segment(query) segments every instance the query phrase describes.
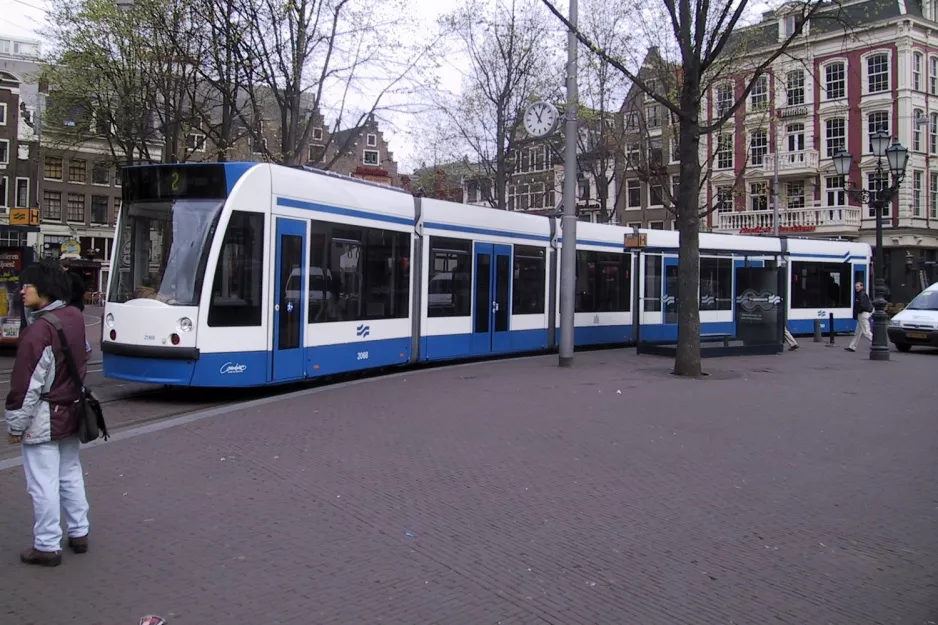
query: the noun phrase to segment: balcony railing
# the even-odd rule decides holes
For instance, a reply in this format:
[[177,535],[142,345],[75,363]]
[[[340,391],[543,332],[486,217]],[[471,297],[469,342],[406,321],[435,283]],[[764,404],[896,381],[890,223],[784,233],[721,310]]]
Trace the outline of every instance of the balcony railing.
[[[780,210],[779,217],[779,229],[781,234],[791,234],[828,233],[859,230],[861,223],[861,209],[857,207],[841,206],[819,207]],[[773,233],[774,217],[772,210],[758,211],[726,212],[717,213],[717,231],[744,234],[769,234]]]
[[778,167],[780,172],[789,172],[795,170],[817,170],[819,163],[819,153],[815,150],[802,150],[802,151],[771,153],[765,155],[763,161],[763,170],[769,173],[774,172],[775,164],[775,157],[779,158]]

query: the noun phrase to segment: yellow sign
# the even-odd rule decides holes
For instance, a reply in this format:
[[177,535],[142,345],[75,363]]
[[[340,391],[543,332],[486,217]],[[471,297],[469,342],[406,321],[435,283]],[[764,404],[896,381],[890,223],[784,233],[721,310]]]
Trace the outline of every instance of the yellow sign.
[[10,214],[9,221],[11,225],[38,226],[40,223],[40,209],[20,208],[10,209]]
[[647,246],[647,234],[641,233],[637,235],[633,234],[626,234],[624,240],[625,248],[643,248]]
[[12,225],[29,225],[30,210],[26,208],[16,208],[10,210],[9,223]]

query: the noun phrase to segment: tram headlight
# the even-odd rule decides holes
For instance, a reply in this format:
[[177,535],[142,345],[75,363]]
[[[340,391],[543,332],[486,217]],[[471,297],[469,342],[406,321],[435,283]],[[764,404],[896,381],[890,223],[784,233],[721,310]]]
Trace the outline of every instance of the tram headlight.
[[193,324],[192,320],[186,317],[180,319],[178,323],[179,329],[183,332],[189,332],[193,329]]
[[105,318],[105,322],[108,327],[111,328],[114,326],[114,317],[112,313],[108,313]]

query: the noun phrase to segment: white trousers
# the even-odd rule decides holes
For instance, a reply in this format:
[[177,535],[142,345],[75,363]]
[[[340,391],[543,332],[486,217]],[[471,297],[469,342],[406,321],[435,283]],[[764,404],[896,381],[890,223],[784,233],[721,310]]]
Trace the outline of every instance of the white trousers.
[[856,349],[861,337],[862,336],[867,338],[872,343],[873,337],[870,327],[870,323],[871,313],[867,312],[859,312],[857,320],[857,324],[854,336],[849,345],[849,349]]
[[797,346],[798,344],[794,337],[790,332],[787,327],[784,330],[784,339],[790,347]]
[[81,537],[87,535],[89,530],[88,514],[89,508],[85,492],[82,469],[79,457],[79,441],[77,435],[67,438],[40,444],[22,444],[24,467],[28,492],[32,499],[34,511],[34,549],[53,553],[61,549],[62,535],[60,508],[64,508],[69,537]]

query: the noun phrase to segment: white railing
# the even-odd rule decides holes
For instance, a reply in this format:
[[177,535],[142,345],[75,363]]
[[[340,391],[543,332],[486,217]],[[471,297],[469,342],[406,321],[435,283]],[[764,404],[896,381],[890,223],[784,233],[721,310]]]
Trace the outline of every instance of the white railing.
[[[857,207],[834,206],[836,207],[818,207],[781,210],[779,216],[780,233],[787,234],[809,233],[814,231],[859,230],[861,223],[861,209]],[[727,212],[718,213],[717,228],[720,231],[736,232],[744,234],[769,234],[773,232],[774,216],[771,210],[759,211]]]
[[775,167],[775,161],[776,155],[779,159],[779,171],[783,172],[791,170],[796,170],[809,169],[816,170],[819,165],[819,155],[817,150],[804,150],[802,151],[771,153],[765,155],[763,161],[763,170],[767,172],[773,172]]

